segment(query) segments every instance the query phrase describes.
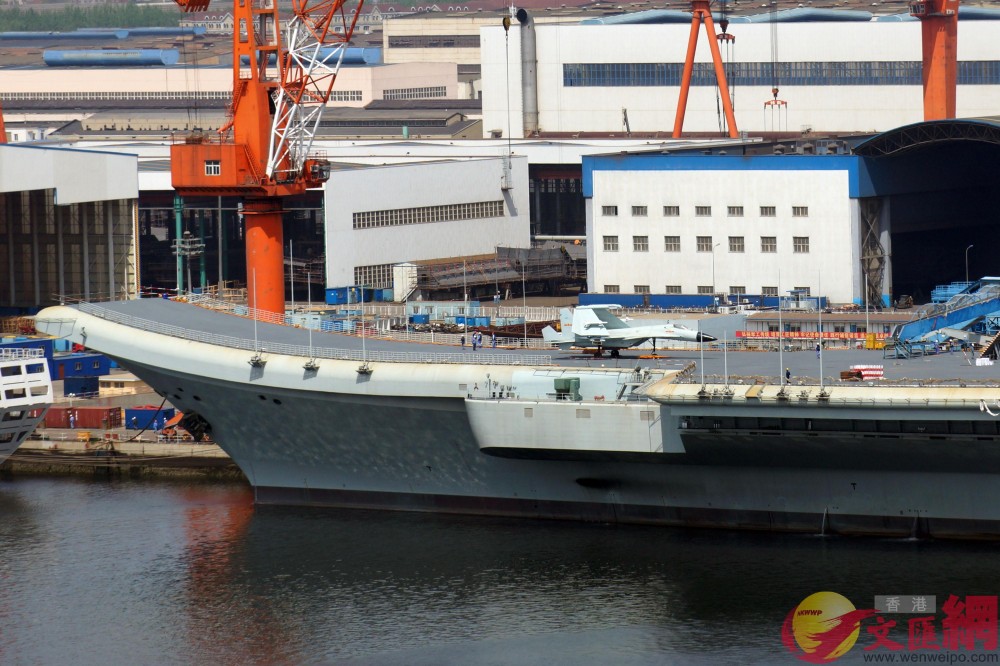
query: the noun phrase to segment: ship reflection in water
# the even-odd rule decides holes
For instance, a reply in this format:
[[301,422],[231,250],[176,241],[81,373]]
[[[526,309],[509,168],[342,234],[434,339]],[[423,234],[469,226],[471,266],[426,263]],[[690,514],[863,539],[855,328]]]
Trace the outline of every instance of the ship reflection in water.
[[[959,543],[681,530],[380,512],[255,508],[243,486],[150,482],[93,483],[67,479],[20,479],[0,482],[0,662],[103,664],[524,664],[797,663],[781,646],[781,625],[789,610],[814,591],[833,590],[868,608],[875,594],[967,595],[1000,593],[1000,564],[995,544]],[[862,636],[857,647],[837,663],[860,662],[870,637]]]

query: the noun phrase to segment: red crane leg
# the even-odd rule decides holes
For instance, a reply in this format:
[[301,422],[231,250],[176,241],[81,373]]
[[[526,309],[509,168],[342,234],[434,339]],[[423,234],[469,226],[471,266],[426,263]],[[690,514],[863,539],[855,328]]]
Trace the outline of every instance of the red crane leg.
[[692,15],[692,20],[687,51],[681,82],[672,138],[681,138],[694,62],[697,47],[698,31],[701,19],[701,13],[695,10]]
[[247,199],[244,204],[243,213],[245,221],[246,256],[248,291],[248,304],[250,308],[282,316],[285,312],[282,207],[280,198],[263,198],[261,199]]
[[925,121],[954,118],[956,114],[957,54],[957,13],[950,16],[940,16],[926,17],[922,19],[924,117]]

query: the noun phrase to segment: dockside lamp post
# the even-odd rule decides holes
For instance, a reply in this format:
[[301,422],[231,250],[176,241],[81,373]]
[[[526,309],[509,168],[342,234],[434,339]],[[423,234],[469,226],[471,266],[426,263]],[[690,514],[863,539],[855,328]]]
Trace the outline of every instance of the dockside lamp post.
[[967,284],[969,281],[969,261],[968,254],[970,249],[975,245],[971,244],[965,249],[965,265],[966,263],[965,280]]
[[715,243],[712,247],[711,257],[712,261],[712,289],[713,301],[714,305],[718,305],[717,295],[715,267],[715,248],[719,247],[720,243]]

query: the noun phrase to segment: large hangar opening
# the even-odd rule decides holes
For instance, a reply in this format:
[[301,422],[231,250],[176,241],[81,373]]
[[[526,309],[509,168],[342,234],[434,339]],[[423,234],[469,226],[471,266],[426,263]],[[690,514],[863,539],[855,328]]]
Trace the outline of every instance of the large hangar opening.
[[876,197],[862,203],[862,217],[868,217],[867,237],[863,229],[862,270],[872,283],[882,280],[882,293],[888,292],[895,301],[908,294],[917,303],[928,302],[935,285],[976,280],[984,275],[1000,275],[1000,261],[995,250],[995,241],[1000,235],[1000,184],[995,171],[1000,162],[1000,118],[925,122],[886,132],[858,145],[854,152],[861,157]]

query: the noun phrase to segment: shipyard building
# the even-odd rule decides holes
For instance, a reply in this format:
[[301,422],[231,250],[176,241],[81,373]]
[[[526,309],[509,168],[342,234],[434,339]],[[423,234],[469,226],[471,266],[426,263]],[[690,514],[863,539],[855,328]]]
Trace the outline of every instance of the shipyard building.
[[738,302],[753,296],[820,295],[836,303],[892,304],[904,295],[926,303],[935,285],[1000,272],[990,249],[1000,198],[989,170],[982,167],[1000,158],[1000,120],[988,119],[931,121],[899,128],[855,142],[802,140],[764,145],[678,151],[637,152],[583,158],[590,291],[618,295],[626,303],[657,302],[657,296],[698,295],[702,304]]
[[[654,20],[649,11],[620,17],[620,23],[535,24],[534,52],[521,46],[522,31],[495,26],[481,28],[483,107],[484,131],[519,136],[536,132],[552,136],[594,133],[623,135],[636,134],[668,136],[674,120],[691,18],[687,12],[658,12],[669,23],[629,24],[629,20]],[[775,38],[766,12],[755,17],[730,17],[729,32],[736,40],[723,54],[739,130],[746,132],[864,132],[883,131],[922,120],[921,24],[904,16],[874,18],[868,12],[811,11],[808,17],[774,24]],[[960,14],[958,40],[957,117],[989,116],[1000,108],[1000,63],[993,45],[997,22],[997,11],[977,8]],[[719,134],[724,126],[711,56],[702,33],[696,59],[684,128],[686,132]],[[534,79],[526,79],[519,64],[522,58],[538,60]],[[524,125],[524,109],[537,107],[537,127]],[[776,98],[785,104],[765,106]]]
[[138,194],[136,157],[132,155],[18,145],[0,145],[0,263],[0,310],[6,314],[18,314],[59,302],[62,298],[89,299],[126,298],[137,294],[137,250],[134,230]]
[[[385,288],[393,267],[401,263],[473,257],[552,238],[582,248],[589,264],[588,290],[646,300],[679,294],[713,299],[791,292],[825,295],[839,302],[891,302],[898,294],[926,294],[933,284],[989,271],[984,244],[962,251],[988,232],[993,196],[978,165],[996,159],[992,120],[973,121],[946,135],[914,141],[906,123],[934,134],[940,127],[921,124],[919,22],[859,13],[824,13],[822,22],[789,21],[769,25],[751,17],[730,17],[739,48],[725,55],[742,138],[722,139],[718,103],[703,36],[682,141],[669,138],[690,15],[648,17],[624,16],[600,23],[537,23],[534,52],[523,51],[517,24],[507,33],[483,18],[449,19],[436,28],[429,18],[396,21],[384,42],[384,58],[365,58],[342,71],[316,146],[338,164],[327,188],[285,201],[285,227],[289,265],[302,266],[309,280],[331,288],[361,283]],[[164,50],[157,65],[123,66],[119,57],[97,67],[51,58],[47,69],[0,68],[0,100],[20,117],[25,138],[45,133],[71,144],[138,155],[140,192],[137,220],[142,284],[164,287],[245,280],[239,200],[226,197],[187,198],[178,218],[170,180],[168,148],[172,136],[221,127],[232,70],[172,63]],[[987,51],[995,14],[962,10],[959,26],[958,114],[987,116],[1000,107],[1000,63]],[[906,148],[885,155],[851,153],[870,137],[891,137]],[[186,232],[203,250],[180,272],[173,251]],[[473,55],[481,53],[482,101],[455,99],[475,93]],[[532,82],[521,74],[532,56],[538,61]],[[441,52],[462,49],[452,64],[440,62]],[[783,105],[766,108],[776,86]],[[537,105],[537,122],[531,118],[529,98]]]

